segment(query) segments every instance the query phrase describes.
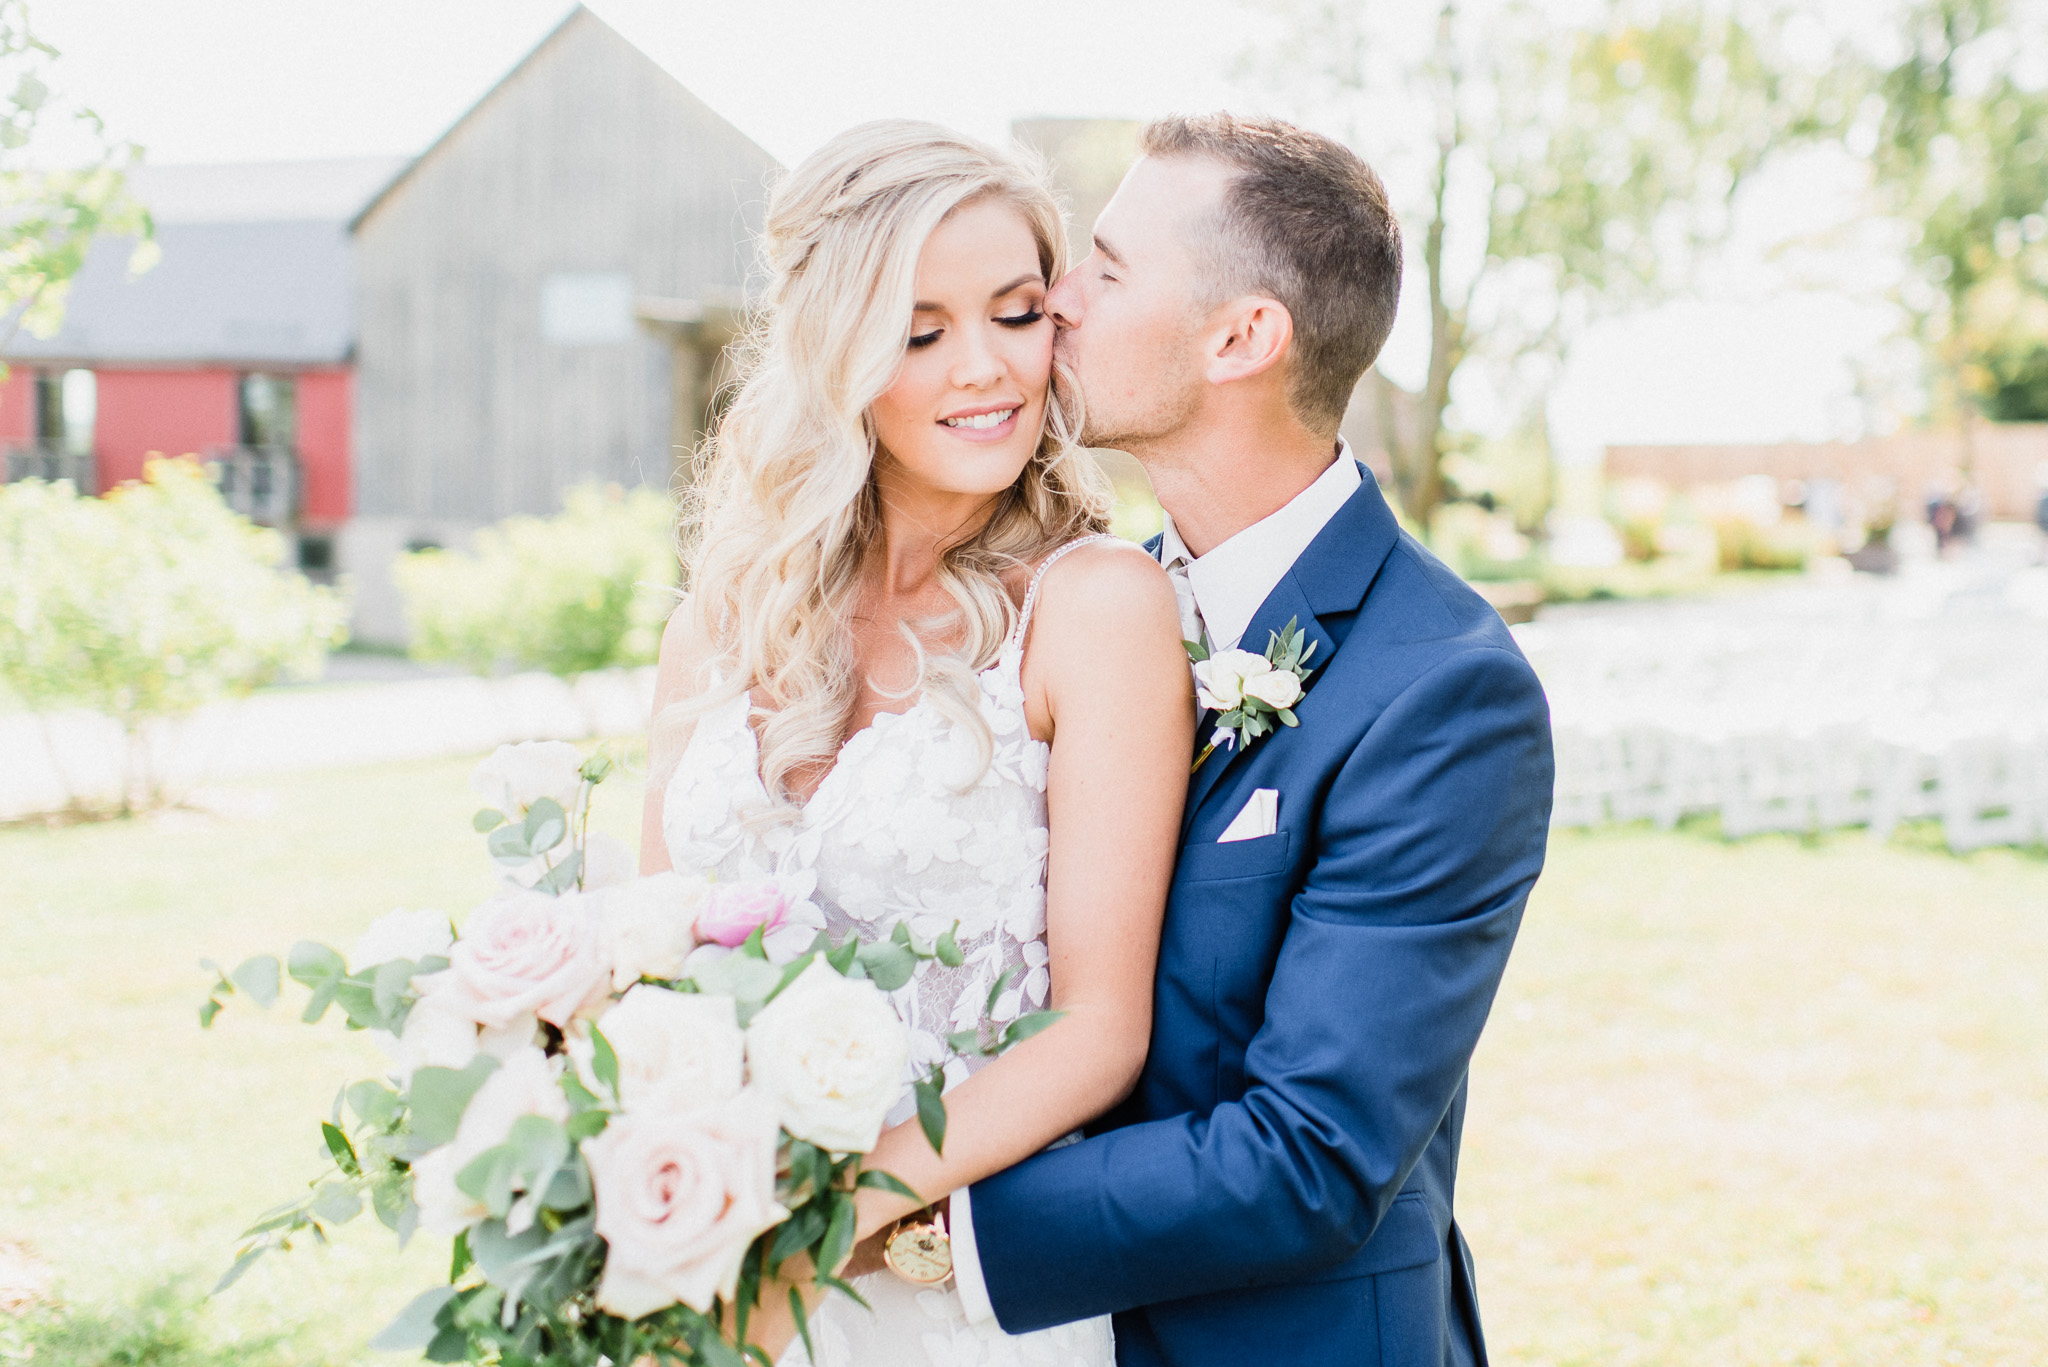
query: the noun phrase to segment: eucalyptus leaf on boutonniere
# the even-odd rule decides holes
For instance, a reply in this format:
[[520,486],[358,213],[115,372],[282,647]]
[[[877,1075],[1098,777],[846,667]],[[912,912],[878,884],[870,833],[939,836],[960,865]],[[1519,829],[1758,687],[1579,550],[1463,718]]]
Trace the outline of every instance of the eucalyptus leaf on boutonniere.
[[1192,764],[1195,771],[1222,745],[1244,748],[1279,725],[1294,727],[1300,724],[1292,709],[1299,702],[1312,671],[1304,666],[1316,647],[1298,627],[1298,619],[1291,618],[1282,630],[1269,633],[1270,641],[1263,655],[1240,649],[1227,649],[1212,656],[1199,642],[1183,642],[1193,665],[1199,702],[1219,714],[1211,738]]

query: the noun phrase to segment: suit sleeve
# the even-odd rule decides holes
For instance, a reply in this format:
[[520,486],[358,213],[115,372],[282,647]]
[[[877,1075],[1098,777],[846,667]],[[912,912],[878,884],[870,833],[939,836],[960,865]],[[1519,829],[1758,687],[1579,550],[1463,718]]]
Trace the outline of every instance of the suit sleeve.
[[1318,849],[1302,890],[1293,898],[1260,1029],[1248,1046],[1245,1095],[1208,1113],[1141,1122],[1032,1158],[971,1188],[981,1272],[1000,1324],[1012,1333],[1196,1295],[1298,1280],[1352,1255],[1369,1240],[1453,1102],[1489,1011],[1546,842],[1553,774],[1547,706],[1529,665],[1513,652],[1487,647],[1451,656],[1417,679],[1382,711],[1334,778],[1321,815]]

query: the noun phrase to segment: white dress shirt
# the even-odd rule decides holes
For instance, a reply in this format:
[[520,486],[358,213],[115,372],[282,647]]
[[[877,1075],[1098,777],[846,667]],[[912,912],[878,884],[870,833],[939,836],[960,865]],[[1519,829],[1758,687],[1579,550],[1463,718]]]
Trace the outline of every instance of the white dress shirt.
[[[1258,609],[1324,527],[1360,486],[1363,478],[1346,442],[1339,437],[1336,460],[1321,476],[1283,507],[1198,558],[1190,554],[1168,514],[1164,521],[1160,559],[1171,575],[1192,589],[1194,620],[1189,620],[1187,596],[1182,593],[1183,629],[1189,639],[1201,640],[1204,629],[1212,651],[1238,646]],[[957,1287],[965,1314],[972,1324],[993,1321],[995,1316],[978,1255],[968,1187],[952,1193],[948,1225]]]
[[[1337,458],[1325,472],[1286,505],[1197,558],[1190,554],[1168,513],[1164,520],[1160,559],[1171,575],[1184,572],[1211,651],[1238,647],[1254,615],[1279,582],[1333,516],[1361,485],[1362,475],[1346,444],[1340,437]],[[1265,644],[1260,641],[1244,648],[1259,649]]]

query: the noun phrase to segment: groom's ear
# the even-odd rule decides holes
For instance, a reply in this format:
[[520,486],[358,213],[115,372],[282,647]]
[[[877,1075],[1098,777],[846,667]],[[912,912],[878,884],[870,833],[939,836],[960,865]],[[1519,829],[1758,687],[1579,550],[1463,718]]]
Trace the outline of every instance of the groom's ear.
[[1207,333],[1209,348],[1205,376],[1211,384],[1224,384],[1257,376],[1273,370],[1286,355],[1292,339],[1293,323],[1288,309],[1274,298],[1252,295],[1233,300],[1216,310]]

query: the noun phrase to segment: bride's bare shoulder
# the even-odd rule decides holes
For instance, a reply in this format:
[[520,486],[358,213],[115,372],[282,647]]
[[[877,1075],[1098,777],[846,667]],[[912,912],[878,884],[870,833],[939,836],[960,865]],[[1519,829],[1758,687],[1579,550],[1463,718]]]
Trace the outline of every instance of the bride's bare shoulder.
[[1075,641],[1103,633],[1124,633],[1143,644],[1165,643],[1179,649],[1178,613],[1171,584],[1155,559],[1141,547],[1125,540],[1104,538],[1075,548],[1049,567],[1041,582],[1033,629],[1035,635]]

